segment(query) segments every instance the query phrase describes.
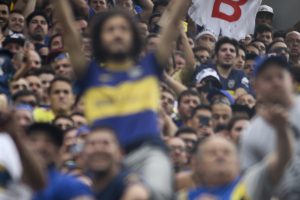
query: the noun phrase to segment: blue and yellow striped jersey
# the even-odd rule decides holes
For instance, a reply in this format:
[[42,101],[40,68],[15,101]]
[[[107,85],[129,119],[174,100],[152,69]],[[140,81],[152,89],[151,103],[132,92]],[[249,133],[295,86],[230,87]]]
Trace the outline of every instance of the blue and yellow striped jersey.
[[121,145],[125,148],[140,141],[152,138],[159,138],[159,129],[158,125],[157,112],[159,108],[160,100],[160,95],[159,80],[162,74],[162,69],[157,62],[154,54],[149,54],[142,59],[138,64],[138,65],[127,71],[119,72],[112,72],[94,61],[89,65],[87,73],[81,82],[85,110],[85,114],[90,124],[95,127],[98,126],[107,126],[114,129]]

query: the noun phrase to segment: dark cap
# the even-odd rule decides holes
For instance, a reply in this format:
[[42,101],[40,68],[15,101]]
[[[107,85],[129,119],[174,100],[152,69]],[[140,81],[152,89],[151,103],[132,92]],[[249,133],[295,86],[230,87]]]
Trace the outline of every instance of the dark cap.
[[49,22],[50,22],[48,17],[45,12],[41,10],[38,10],[33,12],[26,18],[26,22],[27,26],[28,26],[32,19],[37,16],[43,16],[41,17],[45,18],[46,21],[49,26]]
[[33,135],[37,133],[37,132],[41,132],[46,135],[50,138],[52,139],[54,145],[58,146],[56,147],[61,147],[63,143],[63,136],[64,138],[63,132],[61,129],[53,125],[46,123],[35,123],[33,124],[27,128],[26,133],[28,136]]
[[254,77],[257,77],[267,66],[271,66],[269,64],[275,63],[276,64],[284,69],[288,71],[290,70],[290,66],[285,57],[281,56],[271,56],[267,57],[258,57],[256,60],[256,62],[254,70]]
[[24,46],[25,42],[25,38],[23,34],[17,33],[13,33],[15,34],[8,35],[3,42],[3,46],[5,47],[7,45],[11,43],[15,43],[21,46]]

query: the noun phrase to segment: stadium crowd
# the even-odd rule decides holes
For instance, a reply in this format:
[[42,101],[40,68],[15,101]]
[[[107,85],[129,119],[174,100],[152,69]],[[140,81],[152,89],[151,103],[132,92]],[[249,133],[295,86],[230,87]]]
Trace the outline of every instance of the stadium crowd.
[[300,91],[300,30],[298,24],[287,30],[278,30],[273,27],[273,18],[276,13],[270,6],[261,5],[257,14],[255,32],[238,41],[234,39],[215,34],[209,30],[194,23],[187,14],[192,0],[0,0],[0,200],[166,200],[272,200],[300,200],[300,100],[297,96]]

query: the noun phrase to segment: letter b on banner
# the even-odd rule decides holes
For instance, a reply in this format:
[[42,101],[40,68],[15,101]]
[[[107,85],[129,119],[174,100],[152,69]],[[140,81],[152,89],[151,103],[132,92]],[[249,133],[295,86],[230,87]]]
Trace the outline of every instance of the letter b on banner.
[[[213,8],[212,17],[217,18],[219,18],[229,22],[234,22],[239,20],[242,14],[241,6],[247,3],[248,0],[236,0],[238,1],[230,0],[215,0],[214,6]],[[233,8],[234,11],[232,15],[229,15],[221,11],[220,8],[222,3],[226,4]]]

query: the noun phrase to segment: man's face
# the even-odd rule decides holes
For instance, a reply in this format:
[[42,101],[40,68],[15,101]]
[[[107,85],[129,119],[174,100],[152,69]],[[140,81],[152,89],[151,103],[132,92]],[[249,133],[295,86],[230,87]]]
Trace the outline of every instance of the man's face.
[[116,5],[119,7],[121,7],[129,11],[129,12],[133,12],[134,10],[134,5],[132,1],[133,0],[116,0]]
[[63,44],[62,37],[60,36],[58,36],[54,38],[53,39],[50,45],[50,50],[52,51],[59,50],[63,48]]
[[111,19],[107,20],[103,27],[102,33],[99,37],[103,44],[103,48],[105,49],[107,53],[110,57],[115,58],[121,57],[123,58],[128,56],[131,52],[133,47],[132,48],[133,38],[131,28],[128,22],[123,17],[117,16],[118,17],[109,18]]
[[286,43],[290,51],[290,56],[295,57],[299,57],[300,55],[300,33],[296,32],[291,32],[293,33],[289,33],[286,37]]
[[256,46],[252,45],[248,45],[246,48],[246,52],[247,54],[251,54],[260,55],[260,51],[259,50]]
[[266,53],[266,45],[262,42],[258,41],[254,41],[256,42],[253,42],[253,46],[255,46],[259,51],[259,55],[265,55]]
[[139,21],[138,25],[140,33],[143,39],[144,38],[145,39],[149,34],[148,25],[146,23],[140,22]]
[[174,165],[176,166],[174,167],[183,167],[187,162],[186,144],[185,143],[181,138],[175,137],[176,138],[171,138],[168,142],[168,146],[170,150],[170,155]]
[[232,111],[230,106],[226,104],[214,104],[212,107],[212,119],[213,127],[215,128],[219,126],[227,126],[232,117]]
[[161,100],[161,105],[165,112],[169,115],[171,115],[173,112],[174,100],[175,102],[174,96],[169,92],[164,91],[163,93],[162,91]]
[[20,91],[24,90],[28,90],[29,89],[29,85],[27,81],[26,80],[26,79],[21,78],[15,81],[12,81],[10,85],[10,93],[13,95]]
[[184,59],[182,55],[177,55],[179,54],[175,55],[175,71],[181,70],[185,68],[186,64],[186,60]]
[[256,26],[258,25],[267,24],[271,26],[272,26],[273,20],[273,14],[266,12],[259,12],[258,14],[257,12],[256,21]]
[[74,125],[77,129],[78,128],[80,127],[88,124],[87,120],[84,116],[78,115],[74,115],[73,114],[72,119],[74,123]]
[[247,77],[252,77],[253,75],[253,73],[255,65],[255,60],[254,60],[249,59],[245,61],[244,69],[244,73],[245,73]]
[[236,122],[230,131],[230,136],[232,141],[236,144],[238,144],[239,143],[239,139],[243,130],[244,130],[248,127],[250,123],[249,120],[246,120],[242,119],[244,120],[240,120]]
[[30,50],[27,54],[27,66],[28,68],[33,70],[38,69],[42,68],[41,67],[41,59],[37,52],[33,50]]
[[54,75],[50,73],[42,73],[44,74],[40,74],[39,78],[40,78],[42,85],[42,87],[44,91],[44,93],[48,93],[47,92],[50,86],[50,84],[54,78]]
[[215,46],[216,40],[214,36],[213,38],[213,36],[209,34],[205,34],[203,35],[196,40],[196,46],[204,45],[208,47],[209,47],[210,50],[213,50]]
[[196,143],[197,143],[198,139],[197,135],[195,133],[191,132],[187,132],[185,133],[181,133],[179,137],[180,138],[185,142],[187,150],[189,151],[187,152],[192,152],[192,149],[193,151]]
[[30,22],[29,24],[28,31],[29,34],[32,39],[38,41],[38,42],[42,42],[47,34],[48,34],[48,26],[47,22],[45,18],[41,16],[35,16]]
[[146,52],[154,52],[157,48],[159,41],[159,37],[151,37],[148,41],[146,45]]
[[236,57],[237,57],[237,52],[235,47],[231,44],[225,43],[220,48],[217,54],[217,63],[222,66],[230,66],[230,67],[234,65]]
[[281,103],[285,105],[285,96],[293,94],[293,85],[292,78],[290,74],[287,70],[282,69],[278,64],[274,63],[270,63],[266,67],[256,78],[254,82],[254,87],[256,91],[256,93],[259,99],[263,103],[270,103],[268,102],[277,103]]
[[49,164],[53,164],[57,159],[57,155],[59,155],[59,148],[55,145],[53,143],[52,139],[48,136],[42,131],[36,131],[29,136],[28,137],[28,142],[29,142],[28,146],[30,146],[32,148],[33,152],[37,154],[37,155],[44,165],[44,166],[48,166]]
[[270,44],[271,44],[273,39],[272,38],[272,32],[263,32],[261,33],[257,33],[257,35],[256,39],[261,40],[266,46]]
[[236,100],[236,104],[240,105],[244,105],[250,107],[248,108],[252,108],[256,105],[256,101],[255,99],[252,95],[248,94],[246,94],[241,96]]
[[7,23],[8,23],[9,13],[9,9],[7,5],[1,4],[0,5],[0,27],[2,28],[6,27]]
[[8,50],[13,54],[15,55],[15,54],[19,53],[23,53],[24,51],[24,47],[19,44],[12,42],[14,43],[10,43],[4,46],[4,48]]
[[189,122],[189,124],[193,129],[197,131],[197,135],[199,139],[213,135],[212,124],[212,112],[209,110],[204,109],[202,110],[198,110]]
[[200,104],[200,100],[198,96],[191,95],[187,95],[187,96],[182,97],[181,102],[180,100],[178,110],[181,117],[186,119],[190,116],[192,111],[196,106]]
[[14,32],[18,33],[22,33],[24,29],[25,24],[25,20],[24,16],[18,13],[12,13],[9,18],[9,22],[8,23],[9,29],[13,31]]
[[33,116],[31,112],[29,110],[25,110],[25,109],[23,110],[16,110],[15,113],[16,119],[19,126],[25,129],[34,122]]
[[196,52],[195,51],[195,56],[198,61],[202,64],[207,63],[208,59],[209,61],[210,56],[209,52],[205,50],[201,50]]
[[244,50],[240,49],[239,50],[239,54],[236,59],[235,61],[235,65],[236,69],[242,70],[244,69],[245,61],[245,54]]
[[285,57],[288,62],[289,60],[289,51],[287,45],[283,42],[278,42],[274,44],[271,48],[269,52],[269,53],[274,54],[278,55],[276,56],[281,56]]
[[43,90],[41,81],[38,76],[33,75],[31,76],[26,77],[26,79],[29,85],[30,90],[33,91],[40,99],[43,95]]
[[99,13],[104,11],[107,10],[108,6],[106,0],[91,0],[90,3],[91,8],[93,9],[95,13]]
[[226,185],[230,183],[238,177],[239,171],[239,162],[237,152],[235,146],[231,142],[224,138],[220,136],[214,136],[209,139],[203,144],[199,147],[200,149],[197,154],[195,160],[194,171],[202,177],[205,182],[209,181],[210,183],[214,183],[220,185]]
[[69,112],[74,102],[74,98],[71,85],[65,82],[61,81],[57,81],[53,83],[50,93],[50,100],[52,109],[57,112],[63,112],[61,113]]
[[69,79],[72,80],[73,80],[74,77],[74,73],[73,68],[71,62],[68,58],[66,58],[58,60],[53,63],[53,68],[55,72],[55,74]]
[[73,128],[73,121],[69,120],[71,119],[64,118],[60,118],[56,120],[55,121],[54,125],[55,125],[61,129],[61,130],[65,131],[70,129]]
[[105,174],[119,166],[122,157],[119,145],[114,135],[108,130],[97,130],[93,131],[87,136],[84,151],[84,156],[86,157],[87,163],[87,168],[94,173],[99,174]]
[[22,104],[27,105],[31,105],[29,106],[34,107],[38,106],[38,102],[36,96],[34,95],[26,95],[28,96],[23,96],[17,99],[16,100],[14,103],[16,105],[20,105]]

